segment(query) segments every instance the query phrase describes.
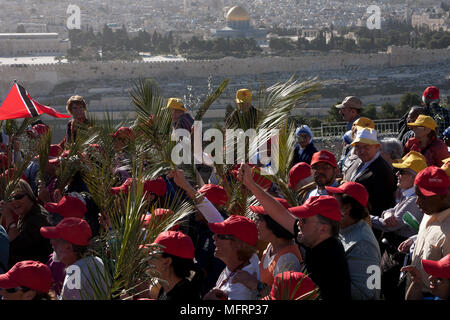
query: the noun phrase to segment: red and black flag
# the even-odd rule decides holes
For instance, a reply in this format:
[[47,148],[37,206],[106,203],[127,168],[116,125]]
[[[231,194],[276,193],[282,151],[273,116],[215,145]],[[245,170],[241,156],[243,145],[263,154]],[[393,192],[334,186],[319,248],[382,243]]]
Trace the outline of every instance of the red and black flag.
[[50,107],[39,104],[38,102],[32,99],[24,87],[15,82],[12,87],[7,96],[0,107],[0,120],[36,117],[45,113],[51,116],[58,118],[69,118],[72,116],[59,113],[54,109]]

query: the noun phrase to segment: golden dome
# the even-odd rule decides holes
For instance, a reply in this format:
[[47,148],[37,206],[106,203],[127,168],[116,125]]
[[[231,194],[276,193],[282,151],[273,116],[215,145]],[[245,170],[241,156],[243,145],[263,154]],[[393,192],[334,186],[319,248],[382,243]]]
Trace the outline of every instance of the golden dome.
[[228,12],[226,16],[226,21],[248,21],[250,20],[250,16],[247,10],[240,6],[233,6]]

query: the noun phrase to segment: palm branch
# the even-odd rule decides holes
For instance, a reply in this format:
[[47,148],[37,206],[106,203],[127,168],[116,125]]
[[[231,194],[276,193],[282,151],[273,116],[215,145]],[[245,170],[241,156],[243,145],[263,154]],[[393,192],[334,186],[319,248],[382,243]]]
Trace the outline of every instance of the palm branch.
[[211,105],[225,90],[230,80],[229,79],[225,79],[219,86],[213,94],[209,95],[200,108],[197,112],[195,118],[193,118],[197,121],[200,121]]
[[311,291],[307,292],[296,298],[295,297],[304,280],[307,277],[304,274],[291,292],[290,287],[291,289],[291,283],[292,279],[288,279],[288,283],[286,286],[284,279],[284,272],[281,277],[281,281],[278,285],[278,289],[276,293],[276,300],[316,300],[319,296],[319,288],[317,287]]
[[43,182],[45,181],[45,174],[49,156],[50,145],[51,143],[52,134],[51,127],[48,132],[42,135],[39,139],[38,145],[39,155],[39,180]]

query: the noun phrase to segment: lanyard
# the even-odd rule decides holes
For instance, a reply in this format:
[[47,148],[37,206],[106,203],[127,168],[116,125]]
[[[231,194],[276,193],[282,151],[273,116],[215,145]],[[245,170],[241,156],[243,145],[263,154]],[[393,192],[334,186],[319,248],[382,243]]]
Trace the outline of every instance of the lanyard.
[[225,278],[218,287],[219,288],[220,288],[227,283],[230,279],[232,277],[236,274],[236,272],[244,267],[245,263],[244,261],[241,265],[240,265]]

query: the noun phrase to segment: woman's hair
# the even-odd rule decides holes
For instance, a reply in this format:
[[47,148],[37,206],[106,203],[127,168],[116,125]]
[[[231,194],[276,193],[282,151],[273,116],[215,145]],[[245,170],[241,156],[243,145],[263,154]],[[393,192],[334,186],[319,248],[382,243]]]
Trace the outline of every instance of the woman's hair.
[[66,109],[69,114],[72,114],[72,110],[73,104],[79,104],[83,106],[84,110],[87,110],[87,105],[85,101],[82,96],[77,95],[75,96],[71,96],[68,100],[66,104]]
[[287,239],[285,240],[290,240],[294,238],[294,235],[284,228],[274,220],[268,215],[264,214],[261,214],[260,216],[259,214],[259,218],[265,221],[268,229],[270,229],[273,234],[278,238]]
[[256,254],[256,248],[236,238],[235,239],[231,241],[233,241],[240,244],[240,248],[237,251],[237,256],[240,261],[248,261],[252,257],[255,252]]
[[174,255],[169,254],[164,252],[162,255],[165,258],[169,258],[169,256],[172,260],[172,265],[175,275],[180,278],[188,278],[190,275],[190,271],[194,269],[194,264],[193,259],[182,258]]
[[430,141],[433,137],[437,137],[437,132],[435,131],[439,128],[436,128],[436,130],[431,130],[429,134],[428,135],[428,139],[430,139]]
[[203,285],[203,281],[205,277],[205,273],[200,266],[194,263],[193,259],[180,258],[180,257],[169,254],[164,252],[162,253],[162,257],[166,258],[170,257],[172,260],[172,265],[175,275],[180,278],[186,279],[191,277],[191,272],[194,272],[194,274],[190,281],[194,289],[193,294],[200,293]]
[[323,224],[327,224],[329,225],[331,229],[330,232],[332,237],[334,238],[338,238],[340,229],[340,222],[328,218],[321,215],[317,215],[319,222]]
[[[55,293],[52,289],[48,292],[43,292],[35,290],[35,295],[33,299],[31,300],[57,300],[57,298]],[[21,288],[23,292],[27,292],[31,290],[30,288],[21,286]]]
[[341,200],[342,204],[350,204],[351,208],[349,213],[350,217],[358,221],[367,218],[369,215],[369,211],[367,207],[363,207],[359,202],[352,197],[346,194],[342,194]]
[[[21,179],[20,179],[17,184],[15,188],[15,190],[19,190],[19,189],[25,193],[33,203],[37,204],[37,199],[32,190],[29,184],[25,180]],[[12,183],[14,182],[9,182]]]
[[398,139],[394,138],[385,138],[380,141],[381,147],[383,152],[389,154],[392,159],[398,159],[402,158],[403,152],[403,147],[401,143]]
[[82,246],[76,245],[72,243],[71,242],[72,248],[74,252],[77,257],[77,260],[81,259],[87,256],[89,252],[89,246]]

